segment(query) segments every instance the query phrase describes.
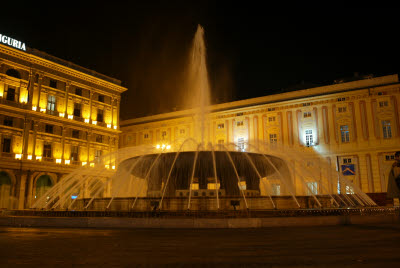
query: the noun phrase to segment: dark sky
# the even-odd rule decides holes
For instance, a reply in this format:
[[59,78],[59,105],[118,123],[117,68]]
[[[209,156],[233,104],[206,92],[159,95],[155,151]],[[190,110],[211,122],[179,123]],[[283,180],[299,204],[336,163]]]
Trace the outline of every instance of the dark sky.
[[207,56],[213,103],[217,103],[268,95],[303,86],[332,84],[335,79],[353,77],[353,73],[383,75],[399,73],[398,9],[369,8],[299,9],[270,9],[260,6],[217,1],[200,1],[191,3],[167,1],[163,2],[152,1],[148,4],[132,3],[127,6],[110,1],[85,4],[68,1],[64,6],[42,5],[38,1],[30,5],[22,4],[2,6],[0,21],[0,33],[25,42],[28,47],[34,48],[120,80],[129,89],[121,98],[121,118],[125,119],[181,109],[181,101],[178,97],[182,89],[183,73],[190,45],[198,23],[204,27],[207,47]]

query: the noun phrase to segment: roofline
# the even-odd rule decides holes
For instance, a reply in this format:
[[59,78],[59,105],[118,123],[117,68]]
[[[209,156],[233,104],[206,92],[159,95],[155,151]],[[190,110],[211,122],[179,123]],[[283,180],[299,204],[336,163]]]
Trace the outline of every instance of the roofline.
[[[232,110],[246,107],[250,107],[286,101],[308,97],[313,97],[343,92],[364,89],[372,87],[389,85],[399,83],[398,74],[394,74],[390,75],[359,80],[337,84],[330,85],[294,91],[270,95],[254,98],[219,104],[209,106],[210,112],[218,112]],[[180,118],[187,116],[194,116],[196,109],[188,109],[179,111],[159,114],[120,121],[120,127],[147,123]],[[324,92],[320,93],[322,89]]]

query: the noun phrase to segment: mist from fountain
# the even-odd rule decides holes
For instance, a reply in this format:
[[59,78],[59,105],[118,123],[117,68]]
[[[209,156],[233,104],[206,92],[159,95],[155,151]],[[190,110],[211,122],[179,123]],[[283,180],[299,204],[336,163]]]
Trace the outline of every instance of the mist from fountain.
[[[204,29],[198,25],[191,49],[188,70],[187,87],[191,97],[187,99],[194,111],[194,136],[181,141],[172,142],[170,151],[150,145],[143,145],[120,149],[99,158],[86,166],[77,169],[63,179],[36,201],[32,208],[51,209],[78,209],[147,210],[151,208],[191,210],[195,199],[198,208],[199,198],[192,195],[198,191],[194,186],[210,184],[214,187],[207,194],[214,194],[207,205],[210,210],[226,209],[225,199],[242,198],[245,209],[259,209],[280,208],[278,195],[273,189],[273,180],[283,186],[281,192],[290,197],[293,201],[289,207],[300,208],[299,196],[311,195],[318,207],[327,206],[326,198],[331,207],[375,206],[375,204],[361,189],[339,174],[333,166],[326,162],[315,152],[311,150],[304,151],[299,147],[292,148],[287,146],[256,141],[247,144],[245,153],[236,143],[222,144],[206,143],[206,121],[209,116],[210,98],[210,88],[208,78],[206,58],[206,48],[204,38]],[[252,198],[247,194],[252,194],[258,191],[261,198]],[[310,168],[308,164],[316,161],[318,158],[318,167]],[[310,186],[310,182],[318,184],[318,191]],[[183,191],[187,191],[187,197],[176,196]],[[345,189],[345,193],[338,193],[338,180],[341,189]],[[164,205],[166,198],[169,204]],[[227,192],[223,197],[222,191]]]

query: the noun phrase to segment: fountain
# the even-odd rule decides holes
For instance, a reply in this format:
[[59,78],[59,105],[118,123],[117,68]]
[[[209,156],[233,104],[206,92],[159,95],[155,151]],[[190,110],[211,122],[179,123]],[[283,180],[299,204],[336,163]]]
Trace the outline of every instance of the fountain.
[[[195,137],[173,142],[168,150],[163,146],[142,145],[128,148],[123,148],[101,157],[86,166],[77,169],[63,179],[35,202],[33,209],[44,211],[108,211],[138,213],[153,213],[157,211],[166,215],[195,212],[199,214],[245,212],[260,215],[271,213],[293,213],[297,215],[307,213],[305,209],[318,209],[318,211],[338,211],[338,209],[369,208],[377,206],[359,187],[339,174],[333,166],[323,161],[316,152],[309,148],[301,150],[278,144],[266,144],[261,141],[246,143],[215,144],[206,141],[204,133],[210,105],[208,77],[206,63],[206,51],[203,28],[198,26],[190,56],[189,72],[187,81],[190,86],[195,123]],[[319,159],[317,169],[309,166],[315,159]]]

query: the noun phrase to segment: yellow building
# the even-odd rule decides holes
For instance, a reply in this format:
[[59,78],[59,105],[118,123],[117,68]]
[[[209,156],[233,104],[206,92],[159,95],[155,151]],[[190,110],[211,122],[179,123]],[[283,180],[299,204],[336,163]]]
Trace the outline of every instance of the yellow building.
[[78,166],[83,166],[101,156],[118,148],[119,132],[119,116],[120,94],[128,89],[121,86],[121,82],[117,80],[54,57],[42,52],[20,46],[7,46],[0,43],[0,208],[26,208],[31,206],[33,201]]
[[[313,150],[339,172],[340,176],[344,176],[368,194],[386,192],[388,174],[394,159],[394,152],[400,150],[400,126],[399,121],[400,85],[397,74],[380,77],[367,76],[351,81],[337,81],[331,85],[215,105],[211,106],[205,129],[205,142],[216,144],[236,143],[245,152],[249,143],[258,146],[275,144],[284,145],[301,153]],[[174,147],[190,136],[199,139],[195,126],[196,116],[194,110],[186,110],[121,121],[120,148],[145,144]],[[308,164],[315,169],[319,169],[318,158]],[[296,188],[297,194],[304,194],[300,189]]]

